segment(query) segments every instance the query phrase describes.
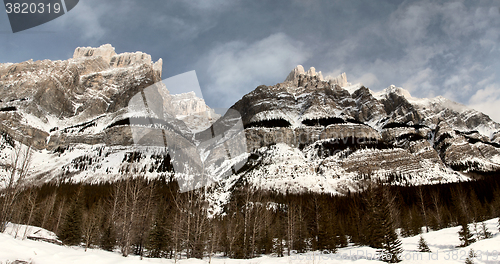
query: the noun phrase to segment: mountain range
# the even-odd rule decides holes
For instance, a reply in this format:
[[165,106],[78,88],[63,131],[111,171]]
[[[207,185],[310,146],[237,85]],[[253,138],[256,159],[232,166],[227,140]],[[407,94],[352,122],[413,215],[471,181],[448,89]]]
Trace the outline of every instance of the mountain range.
[[[154,136],[144,138],[147,142],[139,142],[135,137],[138,132],[150,135],[156,130],[168,130],[167,135],[175,134],[176,142],[189,142],[196,150],[185,150],[182,155],[194,155],[203,172],[213,176],[213,201],[222,204],[233,186],[243,181],[260,188],[284,192],[301,192],[305,191],[337,193],[359,190],[366,182],[374,180],[400,185],[412,185],[464,181],[471,178],[497,174],[500,170],[500,125],[482,113],[442,97],[428,98],[415,98],[402,88],[391,86],[377,93],[360,84],[349,84],[345,73],[337,77],[324,77],[312,67],[307,72],[299,64],[282,83],[270,86],[262,85],[244,96],[221,116],[208,107],[194,92],[174,96],[161,81],[162,60],[153,63],[150,55],[141,52],[117,54],[112,46],[108,44],[97,48],[76,48],[73,58],[63,61],[33,61],[0,64],[0,176],[8,178],[12,153],[19,144],[30,145],[33,149],[29,176],[30,184],[67,181],[93,183],[119,179],[134,171],[148,178],[164,177],[175,179],[175,164],[181,162],[181,154],[155,149]],[[141,100],[149,96],[146,91],[154,91],[150,98],[160,98],[162,115],[154,115],[163,125],[141,123],[140,118],[151,120],[151,114],[129,107],[135,96],[143,94]],[[244,145],[246,149],[234,151],[224,142],[226,151],[215,145],[224,143],[216,136],[230,137]],[[241,133],[226,134],[236,123],[241,124]],[[219,128],[225,128],[218,134],[213,132]]]

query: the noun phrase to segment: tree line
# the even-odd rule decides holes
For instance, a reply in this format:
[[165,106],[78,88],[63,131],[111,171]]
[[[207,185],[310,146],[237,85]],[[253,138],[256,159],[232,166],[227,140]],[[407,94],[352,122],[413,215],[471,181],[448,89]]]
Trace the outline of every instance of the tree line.
[[[135,255],[176,259],[211,257],[217,253],[233,258],[251,258],[267,254],[280,256],[309,251],[335,252],[339,248],[349,244],[366,245],[379,249],[382,256],[387,256],[386,262],[398,262],[397,256],[402,250],[399,236],[414,236],[426,231],[462,225],[460,239],[465,246],[482,237],[487,238],[488,230],[484,230],[483,220],[500,216],[500,185],[496,176],[469,182],[407,187],[372,184],[360,185],[362,191],[338,195],[311,193],[293,194],[258,190],[243,182],[236,186],[220,213],[213,214],[211,204],[207,200],[208,189],[200,189],[180,194],[176,182],[164,178],[152,180],[130,177],[113,183],[87,184],[46,184],[17,191],[13,200],[4,189],[0,201],[2,206],[1,225],[3,230],[7,222],[38,226],[55,232],[64,244],[122,252],[122,256]],[[395,231],[400,228],[400,235]]]

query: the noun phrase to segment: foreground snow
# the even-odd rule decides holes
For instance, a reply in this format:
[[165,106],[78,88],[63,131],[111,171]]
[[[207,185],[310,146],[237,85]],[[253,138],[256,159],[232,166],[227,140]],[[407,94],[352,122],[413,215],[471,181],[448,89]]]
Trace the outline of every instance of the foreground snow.
[[[175,263],[171,259],[152,259],[146,258],[142,260],[136,256],[122,257],[118,252],[111,252],[95,249],[89,249],[86,253],[83,248],[59,246],[54,244],[29,240],[22,240],[22,236],[14,237],[12,231],[17,229],[11,225],[6,232],[0,235],[0,263],[18,260],[39,264],[76,263],[90,263],[94,264],[103,263]],[[486,222],[489,231],[493,233],[493,238],[479,241],[466,248],[456,248],[460,243],[457,233],[460,227],[455,227],[427,233],[423,235],[433,253],[418,253],[417,248],[419,236],[411,237],[402,239],[404,250],[402,263],[464,263],[470,249],[474,249],[477,255],[474,263],[500,263],[500,234],[497,227],[498,219],[493,219]],[[372,248],[351,246],[340,250],[334,254],[323,254],[316,252],[312,252],[305,254],[294,254],[288,257],[280,258],[272,256],[265,256],[248,260],[240,260],[216,257],[210,261],[215,264],[234,264],[238,263],[253,264],[259,263],[263,264],[280,263],[341,263],[345,262],[360,263],[384,263],[374,259],[377,251]],[[203,260],[193,259],[183,259],[177,262],[182,264],[209,263],[209,258]],[[28,227],[28,233],[40,230],[39,234],[53,238],[53,233],[36,227]],[[26,226],[19,226],[23,233]]]

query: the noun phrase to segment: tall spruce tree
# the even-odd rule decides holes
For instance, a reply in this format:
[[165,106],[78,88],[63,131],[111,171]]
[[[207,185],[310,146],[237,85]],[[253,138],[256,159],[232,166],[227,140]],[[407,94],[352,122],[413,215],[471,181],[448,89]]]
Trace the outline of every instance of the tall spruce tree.
[[151,229],[149,236],[148,248],[150,257],[159,258],[163,257],[168,249],[169,244],[171,243],[167,230],[167,221],[164,210],[163,206],[160,206],[155,217],[155,220]]
[[319,201],[319,215],[320,213],[319,222],[319,228],[317,236],[317,249],[326,252],[336,252],[337,248],[336,242],[338,233],[335,229],[339,226],[335,226],[337,223],[336,218],[327,200],[325,198],[323,195]]
[[336,247],[341,247],[339,248],[346,247],[347,247],[348,243],[349,243],[347,235],[345,234],[345,230],[341,224],[340,221],[337,221],[336,230],[335,228],[336,237],[335,244],[336,242]]
[[390,263],[397,263],[401,261],[401,255],[403,252],[402,246],[402,242],[399,238],[395,230],[393,220],[390,211],[390,207],[388,202],[386,201],[383,207],[382,217],[383,217],[382,225],[384,233],[383,236],[383,243],[381,253],[381,257],[383,261]]
[[367,223],[366,230],[368,235],[364,236],[365,240],[364,243],[369,246],[375,248],[381,249],[383,246],[383,239],[384,235],[383,224],[383,218],[381,210],[382,206],[382,199],[380,199],[381,192],[379,192],[376,188],[372,186],[366,191],[367,193],[365,200],[367,208]]
[[381,186],[371,186],[367,191],[366,201],[369,215],[368,229],[369,233],[368,240],[369,246],[380,249],[379,250],[380,259],[389,263],[396,263],[401,261],[400,257],[403,251],[402,247],[402,243],[396,232],[392,214],[391,211],[394,204],[394,198],[391,196],[387,187]]
[[82,208],[83,198],[79,196],[81,196],[81,190],[79,190],[70,208],[66,214],[65,219],[59,234],[59,238],[64,244],[69,245],[79,245],[82,240],[82,223],[83,225],[82,219],[83,215],[82,214]]

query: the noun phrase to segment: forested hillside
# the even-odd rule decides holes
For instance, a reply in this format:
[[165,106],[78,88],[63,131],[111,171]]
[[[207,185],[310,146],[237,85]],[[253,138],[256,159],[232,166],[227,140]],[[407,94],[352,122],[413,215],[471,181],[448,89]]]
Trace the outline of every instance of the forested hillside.
[[[138,178],[94,185],[73,184],[47,185],[29,188],[20,192],[10,207],[6,203],[8,196],[2,196],[3,221],[39,226],[54,231],[66,245],[81,245],[86,248],[119,249],[124,256],[131,254],[152,257],[175,258],[203,258],[219,253],[232,258],[252,258],[267,254],[280,256],[309,251],[335,252],[339,248],[351,245],[366,245],[387,252],[400,250],[400,242],[396,230],[404,237],[416,235],[426,230],[437,230],[458,225],[467,226],[470,237],[462,240],[464,246],[469,245],[471,236],[479,237],[488,230],[481,230],[483,220],[500,216],[500,181],[493,176],[481,180],[428,186],[406,187],[366,185],[364,191],[341,196],[314,193],[294,194],[281,194],[253,189],[243,182],[236,186],[222,214],[213,215],[209,210],[205,195],[206,188],[179,194],[176,182],[169,182],[164,179],[148,180]],[[465,223],[474,223],[470,229]]]

